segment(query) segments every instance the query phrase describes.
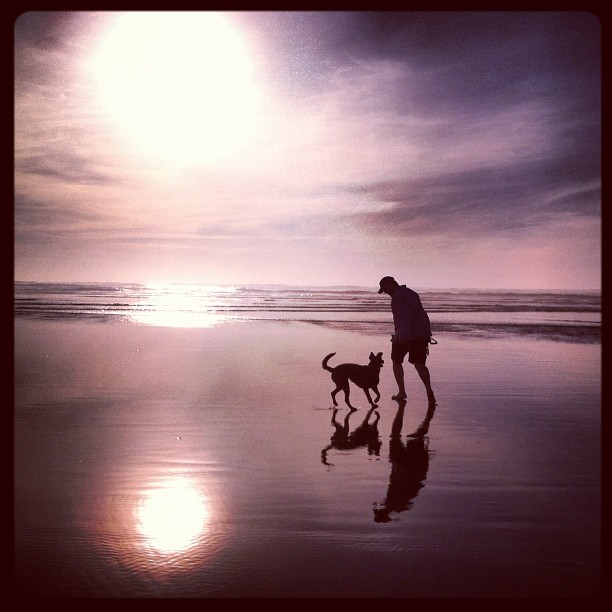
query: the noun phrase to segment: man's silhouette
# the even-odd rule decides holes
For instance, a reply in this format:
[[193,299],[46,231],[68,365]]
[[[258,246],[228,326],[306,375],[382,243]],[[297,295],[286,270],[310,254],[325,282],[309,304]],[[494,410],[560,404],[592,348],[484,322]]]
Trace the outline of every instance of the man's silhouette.
[[391,296],[391,307],[393,315],[395,332],[392,337],[392,350],[391,357],[393,365],[393,371],[398,387],[398,393],[391,398],[402,401],[407,397],[405,389],[403,362],[406,355],[408,355],[408,361],[413,364],[426,389],[429,404],[436,404],[435,396],[431,387],[430,373],[426,365],[431,337],[431,330],[429,317],[423,307],[419,294],[403,285],[399,285],[393,277],[385,276],[380,280],[378,293],[385,293]]

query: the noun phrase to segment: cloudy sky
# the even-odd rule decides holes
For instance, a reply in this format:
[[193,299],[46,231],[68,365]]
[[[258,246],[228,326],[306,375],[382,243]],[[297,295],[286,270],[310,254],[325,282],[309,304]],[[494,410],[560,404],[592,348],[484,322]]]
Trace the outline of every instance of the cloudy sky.
[[24,12],[15,23],[15,276],[16,280],[243,283],[374,286],[387,273],[415,288],[599,289],[601,274],[601,36],[599,20],[588,12],[255,12],[221,13]]

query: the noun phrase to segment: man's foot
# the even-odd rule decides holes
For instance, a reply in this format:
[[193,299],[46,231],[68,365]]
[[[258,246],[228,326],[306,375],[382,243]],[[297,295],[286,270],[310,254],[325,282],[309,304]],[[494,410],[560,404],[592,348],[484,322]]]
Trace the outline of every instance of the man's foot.
[[392,399],[395,400],[403,400],[407,399],[407,397],[406,393],[399,393],[397,394],[392,396]]

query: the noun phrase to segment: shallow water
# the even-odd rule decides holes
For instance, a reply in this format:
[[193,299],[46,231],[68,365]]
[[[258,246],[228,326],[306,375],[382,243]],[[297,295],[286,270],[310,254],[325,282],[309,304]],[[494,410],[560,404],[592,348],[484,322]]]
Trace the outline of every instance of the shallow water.
[[[466,339],[460,335],[440,334],[428,360],[439,403],[429,421],[425,393],[414,372],[407,369],[408,402],[403,410],[394,400],[388,336],[297,322],[235,322],[198,330],[115,324],[16,320],[15,391],[15,537],[17,586],[27,595],[74,597],[585,597],[598,589],[600,578],[600,419],[601,347],[597,344],[538,340],[527,337]],[[334,446],[329,374],[319,366],[324,355],[336,350],[332,364],[349,361],[365,362],[370,351],[385,351],[387,361],[381,373],[379,419],[370,434]],[[353,431],[369,413],[362,392],[351,395],[359,409],[351,415],[341,401],[335,420]]]

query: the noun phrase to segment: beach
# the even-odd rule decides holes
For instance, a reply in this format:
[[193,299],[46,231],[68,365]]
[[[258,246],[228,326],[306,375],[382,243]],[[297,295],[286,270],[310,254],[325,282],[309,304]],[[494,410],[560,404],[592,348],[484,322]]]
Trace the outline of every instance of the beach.
[[[15,322],[15,582],[20,595],[32,597],[131,598],[487,598],[591,597],[599,591],[601,576],[601,347],[600,343],[551,340],[528,336],[469,337],[438,332],[428,360],[438,404],[430,414],[424,389],[413,368],[406,368],[408,398],[405,407],[390,398],[395,391],[388,333],[292,320],[232,320],[205,327],[168,327],[117,322],[17,318]],[[335,351],[330,365],[348,361],[366,364],[369,353],[383,351],[379,407],[371,413],[363,391],[352,385],[351,400],[358,409],[351,414],[339,393],[337,413],[332,410],[330,374],[320,367],[324,356]],[[336,424],[353,431],[369,416],[368,437],[339,445]]]

